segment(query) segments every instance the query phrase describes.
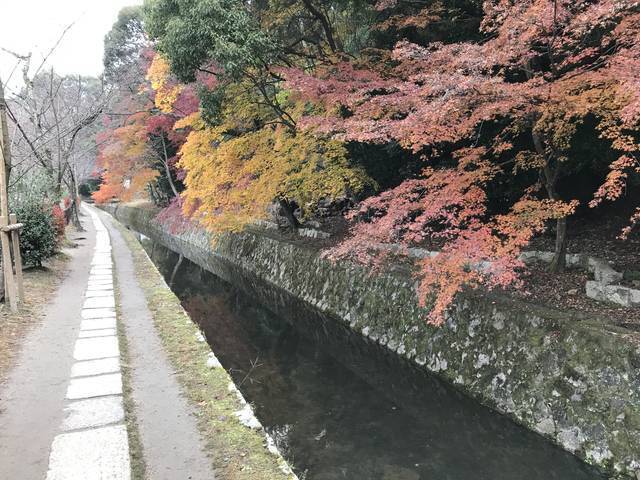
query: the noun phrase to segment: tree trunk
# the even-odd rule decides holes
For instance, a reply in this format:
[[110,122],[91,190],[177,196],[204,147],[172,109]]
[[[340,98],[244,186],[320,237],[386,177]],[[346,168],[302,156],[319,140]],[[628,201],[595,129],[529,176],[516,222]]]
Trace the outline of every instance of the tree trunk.
[[172,271],[169,282],[168,283],[169,287],[172,287],[174,284],[175,278],[180,267],[183,261],[183,256],[181,253]]
[[165,169],[168,181],[170,187],[174,197],[178,197],[179,195],[172,178],[172,176],[170,168],[167,162],[164,163]]
[[296,217],[294,216],[292,206],[287,200],[283,199],[279,199],[278,201],[281,209],[282,214],[287,221],[288,225],[293,229],[297,229],[300,225]]
[[163,149],[163,153],[164,157],[162,161],[165,169],[165,173],[167,177],[168,182],[171,189],[174,197],[178,197],[179,195],[172,178],[170,167],[168,161],[169,161],[167,149],[165,140],[163,134],[161,134],[161,138]]
[[75,228],[79,231],[84,231],[84,230],[80,221],[79,215],[79,211],[77,199],[74,199],[71,204],[71,220]]
[[4,279],[4,271],[2,263],[0,261],[0,301],[3,301],[5,298]]
[[79,201],[78,188],[75,173],[71,170],[69,177],[68,187],[71,198],[70,213],[70,219],[74,226],[78,231],[84,231],[84,230],[80,221],[79,210]]
[[556,235],[554,256],[548,269],[553,272],[559,272],[564,270],[566,266],[566,243],[567,221],[566,217],[563,217],[556,220]]
[[[550,156],[546,151],[544,147],[543,142],[539,135],[534,132],[532,136],[536,152],[544,158],[546,163],[542,170],[542,174],[549,199],[556,201],[561,199],[556,190],[556,184],[560,167],[557,165],[552,169]],[[556,234],[554,256],[548,270],[552,272],[559,272],[564,270],[566,266],[566,244],[567,222],[566,216],[556,220]]]

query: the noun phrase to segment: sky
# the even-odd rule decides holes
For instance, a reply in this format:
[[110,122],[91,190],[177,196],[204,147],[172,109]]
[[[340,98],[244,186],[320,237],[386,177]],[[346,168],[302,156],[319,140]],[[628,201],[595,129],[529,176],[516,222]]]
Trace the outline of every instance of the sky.
[[[0,30],[0,47],[22,55],[32,52],[32,73],[36,70],[49,50],[53,47],[66,27],[74,23],[47,62],[48,69],[52,67],[60,74],[98,75],[102,72],[103,46],[103,38],[117,18],[118,11],[124,6],[141,4],[143,0],[14,0],[8,1],[0,0],[0,16],[2,23]],[[16,64],[16,58],[0,49],[0,77],[7,86],[8,95],[21,87],[21,70],[17,69],[11,74]]]

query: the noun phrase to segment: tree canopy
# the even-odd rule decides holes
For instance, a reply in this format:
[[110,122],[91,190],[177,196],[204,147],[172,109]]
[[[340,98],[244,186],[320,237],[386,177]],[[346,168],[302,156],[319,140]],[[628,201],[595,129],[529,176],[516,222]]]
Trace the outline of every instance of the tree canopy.
[[[265,215],[275,201],[293,225],[319,211],[318,205],[333,201],[348,206],[349,235],[326,254],[333,258],[348,258],[382,266],[389,251],[407,253],[412,246],[436,245],[441,253],[418,260],[419,298],[431,307],[430,322],[441,323],[451,302],[465,286],[507,286],[519,281],[521,250],[552,224],[557,239],[552,269],[564,268],[568,216],[585,207],[617,199],[636,186],[640,175],[638,127],[640,120],[640,6],[631,0],[483,0],[370,0],[280,0],[249,2],[238,0],[146,0],[142,20],[148,39],[139,42],[138,14],[124,12],[110,35],[112,58],[133,58],[126,46],[132,44],[147,78],[138,78],[144,113],[121,124],[114,145],[115,156],[148,169],[159,138],[171,142],[171,159],[165,156],[165,177],[184,180],[184,190],[173,189],[184,213],[213,231],[236,230]],[[622,233],[624,237],[640,218],[639,210]],[[577,177],[584,184],[582,189],[569,188]],[[133,151],[132,157],[117,155],[118,151]]]

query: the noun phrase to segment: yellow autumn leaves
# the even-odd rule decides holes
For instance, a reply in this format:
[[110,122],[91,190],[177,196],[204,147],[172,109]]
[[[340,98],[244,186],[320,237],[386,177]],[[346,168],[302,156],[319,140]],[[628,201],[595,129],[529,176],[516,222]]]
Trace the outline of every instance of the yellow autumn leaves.
[[222,128],[203,127],[192,131],[181,151],[180,166],[186,170],[185,183],[187,187],[183,195],[185,210],[194,216],[203,226],[214,232],[239,230],[248,223],[265,217],[269,205],[277,198],[293,199],[304,208],[314,205],[323,198],[336,198],[348,192],[358,193],[373,185],[364,170],[349,165],[347,149],[338,142],[319,139],[305,133],[292,134],[284,127],[267,127],[232,138],[227,138]]
[[[306,213],[322,199],[333,199],[348,195],[356,195],[367,189],[374,189],[376,185],[363,168],[351,163],[345,145],[339,142],[314,136],[306,132],[294,132],[276,121],[270,121],[271,111],[249,98],[251,90],[242,85],[231,85],[225,93],[222,125],[208,126],[197,112],[177,121],[175,129],[189,128],[190,132],[179,153],[179,167],[185,170],[183,199],[184,211],[210,231],[216,232],[240,230],[249,223],[266,217],[269,205],[278,199],[294,200]],[[169,82],[169,65],[157,54],[148,71],[147,78],[156,92],[156,106],[163,111],[170,111],[180,92],[180,86]],[[290,109],[294,116],[300,116],[303,109],[291,104]]]

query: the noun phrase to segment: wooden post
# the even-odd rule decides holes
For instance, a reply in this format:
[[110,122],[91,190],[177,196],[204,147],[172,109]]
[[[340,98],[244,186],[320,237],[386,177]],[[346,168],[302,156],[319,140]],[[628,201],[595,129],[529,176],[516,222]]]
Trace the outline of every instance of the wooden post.
[[10,233],[4,230],[9,223],[8,195],[7,188],[8,182],[6,170],[7,165],[10,165],[10,150],[8,142],[8,134],[6,125],[6,104],[2,82],[0,80],[0,191],[0,226],[3,230],[0,235],[0,242],[2,250],[2,266],[4,274],[5,284],[5,301],[8,300],[12,312],[17,312],[18,306],[18,301],[10,249]]
[[[22,266],[22,262],[19,239],[20,233],[20,228],[10,231],[12,239],[13,255],[15,270],[17,289],[18,295],[20,302],[24,302],[25,299]],[[17,224],[17,218],[15,214],[10,214],[10,224]]]
[[12,312],[17,312],[18,306],[17,295],[13,269],[13,264],[11,256],[9,238],[11,234],[3,229],[8,226],[8,218],[4,216],[0,216],[0,226],[3,230],[0,231],[0,239],[2,251],[2,265],[5,283],[5,302],[9,303]]

